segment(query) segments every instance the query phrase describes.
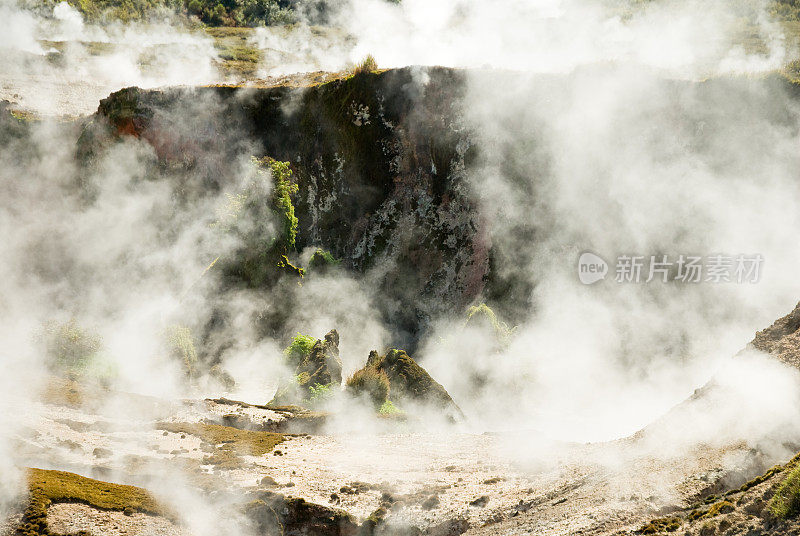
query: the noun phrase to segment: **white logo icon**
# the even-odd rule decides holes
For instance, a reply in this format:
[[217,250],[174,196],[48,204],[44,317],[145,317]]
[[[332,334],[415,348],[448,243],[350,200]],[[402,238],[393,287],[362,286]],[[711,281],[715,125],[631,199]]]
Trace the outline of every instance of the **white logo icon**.
[[608,265],[604,259],[590,252],[585,252],[580,255],[578,262],[578,273],[580,281],[584,284],[589,285],[605,278],[608,271]]

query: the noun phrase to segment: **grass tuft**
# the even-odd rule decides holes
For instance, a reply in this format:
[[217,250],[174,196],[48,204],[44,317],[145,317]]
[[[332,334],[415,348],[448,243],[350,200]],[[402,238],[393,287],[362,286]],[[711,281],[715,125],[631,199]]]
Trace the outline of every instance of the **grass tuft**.
[[779,519],[787,519],[797,516],[800,511],[800,465],[796,465],[790,472],[782,483],[778,487],[774,495],[770,500],[768,507],[772,515]]
[[364,59],[353,68],[352,73],[355,75],[363,73],[368,73],[377,70],[378,66],[376,61],[374,57],[369,53]]

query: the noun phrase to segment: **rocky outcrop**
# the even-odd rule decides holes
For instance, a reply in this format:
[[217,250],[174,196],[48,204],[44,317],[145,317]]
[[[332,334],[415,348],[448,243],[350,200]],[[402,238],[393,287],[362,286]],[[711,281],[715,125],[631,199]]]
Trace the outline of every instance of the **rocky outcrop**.
[[204,170],[207,189],[231,173],[224,168],[235,156],[259,146],[260,154],[290,163],[299,187],[295,209],[299,222],[296,248],[322,247],[352,273],[366,274],[385,297],[380,304],[384,318],[399,334],[397,343],[412,344],[431,317],[468,306],[482,291],[489,273],[491,243],[465,176],[475,156],[469,129],[460,121],[465,74],[446,68],[408,68],[379,72],[364,73],[302,89],[286,87],[252,88],[210,87],[144,91],[132,87],[115,93],[102,101],[92,125],[82,137],[79,152],[89,160],[98,147],[119,136],[136,136],[152,145],[161,162]]
[[245,507],[245,513],[252,523],[258,534],[277,534],[290,535],[311,534],[321,536],[348,536],[357,534],[358,527],[351,516],[344,511],[308,502],[301,498],[289,498],[277,493],[265,491],[252,494],[252,499]]
[[313,398],[315,389],[322,387],[339,386],[342,381],[342,365],[339,355],[339,333],[334,329],[324,336],[324,340],[317,340],[308,354],[303,357],[294,371],[294,377],[292,381],[281,386],[269,405],[277,405],[306,404]]
[[339,333],[334,329],[325,335],[324,340],[319,340],[315,343],[310,352],[300,363],[295,371],[295,375],[303,379],[302,383],[298,382],[300,386],[308,395],[308,388],[315,385],[341,384],[341,374],[342,366],[339,356]]
[[306,366],[311,378],[320,379],[317,383],[326,384],[334,383],[336,385],[340,385],[342,381],[342,365],[339,354],[339,333],[334,329],[325,335],[324,340],[317,341],[313,347],[306,361],[300,365]]
[[390,397],[399,402],[408,401],[437,408],[449,416],[455,418],[463,417],[461,411],[443,386],[434,380],[427,371],[415,362],[404,350],[390,349],[382,356],[376,351],[372,351],[363,370],[373,370],[379,374],[385,374],[389,381],[390,387]]
[[759,350],[773,355],[782,362],[793,367],[800,368],[800,303],[789,314],[777,320],[769,327],[756,333],[755,337],[750,345]]

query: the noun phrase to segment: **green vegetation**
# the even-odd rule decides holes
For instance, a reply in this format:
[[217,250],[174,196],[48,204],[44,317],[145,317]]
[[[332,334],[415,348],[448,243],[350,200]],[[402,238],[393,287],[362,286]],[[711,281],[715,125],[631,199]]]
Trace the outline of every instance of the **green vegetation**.
[[346,388],[357,395],[366,394],[377,408],[382,408],[387,401],[390,390],[390,383],[388,375],[384,372],[372,366],[367,366],[354,373],[346,382]]
[[302,334],[298,332],[284,351],[284,355],[286,359],[291,365],[296,367],[298,365],[310,354],[311,350],[318,340],[311,336]]
[[186,375],[191,378],[197,377],[198,373],[197,367],[198,363],[197,353],[191,331],[188,327],[177,325],[172,325],[167,330],[167,337],[170,348],[171,357],[179,360],[182,362]]
[[789,473],[783,482],[779,485],[769,503],[768,507],[770,512],[778,519],[785,519],[793,517],[800,513],[800,464],[796,464]]
[[158,424],[157,428],[168,432],[194,435],[214,449],[203,459],[202,463],[224,469],[232,469],[240,467],[245,463],[241,456],[261,456],[271,451],[278,444],[286,440],[282,434],[239,429],[226,426],[201,423],[181,423],[163,422]]
[[48,507],[53,503],[74,502],[86,504],[100,509],[131,512],[135,511],[170,517],[170,513],[157,503],[153,497],[143,489],[132,486],[109,483],[87,478],[69,472],[37,469],[30,469],[28,473],[29,501],[17,533],[27,536],[49,534],[46,517]]
[[97,355],[102,348],[102,339],[99,335],[84,328],[77,323],[74,318],[65,323],[50,322],[44,325],[44,335],[48,362],[52,368],[72,372],[80,372],[87,368],[89,364]]
[[308,401],[313,405],[318,404],[330,397],[334,393],[331,389],[331,384],[324,384],[316,383],[313,385],[309,386],[309,396]]
[[394,405],[391,400],[386,400],[381,406],[378,411],[382,415],[398,415],[404,413],[404,412]]
[[299,186],[291,181],[292,173],[288,162],[281,162],[270,159],[260,161],[262,165],[268,165],[274,182],[273,203],[281,217],[285,243],[290,248],[294,248],[296,239],[298,224],[298,220],[295,215],[295,209],[291,197],[298,192]]
[[40,335],[44,342],[48,367],[55,373],[64,373],[70,376],[91,378],[102,381],[110,379],[116,375],[116,368],[101,353],[103,349],[103,343],[100,335],[78,324],[74,318],[65,323],[53,322],[46,323]]
[[728,513],[734,510],[734,506],[731,502],[724,500],[716,502],[712,505],[703,517],[704,518],[709,518],[714,517],[721,514]]
[[377,70],[378,66],[376,61],[374,57],[369,53],[365,58],[352,69],[352,74],[357,75],[363,73],[368,73]]
[[202,22],[214,26],[256,26],[292,24],[295,20],[294,12],[290,8],[281,6],[282,2],[272,0],[185,0],[185,4],[188,14],[198,17]]
[[311,269],[325,272],[329,268],[340,266],[341,260],[336,258],[329,252],[320,248],[317,248],[309,260],[308,268]]
[[[238,251],[222,262],[225,275],[250,287],[272,286],[283,273],[302,278],[304,274],[303,268],[294,265],[288,257],[289,251],[294,250],[298,227],[298,222],[291,196],[298,192],[298,185],[292,181],[292,173],[288,162],[282,162],[266,157],[261,159],[251,158],[257,175],[241,192],[228,195],[226,205],[219,210],[217,221],[213,225],[222,232],[237,235],[241,245]],[[277,216],[281,230],[277,238],[271,224]]]
[[506,323],[499,320],[493,310],[486,303],[482,303],[476,306],[471,306],[468,310],[465,325],[472,323],[483,322],[487,323],[494,331],[499,341],[505,343],[513,333],[515,328],[510,328]]
[[[80,12],[88,21],[95,22],[118,20],[125,22],[142,21],[163,17],[193,18],[205,24],[213,26],[262,26],[292,24],[295,20],[294,12],[285,0],[65,0]],[[23,0],[23,4],[31,9],[43,12],[50,12],[62,0]]]
[[653,534],[661,532],[676,532],[682,523],[682,519],[679,517],[667,517],[665,518],[658,518],[651,521],[640,530],[639,533],[644,534]]

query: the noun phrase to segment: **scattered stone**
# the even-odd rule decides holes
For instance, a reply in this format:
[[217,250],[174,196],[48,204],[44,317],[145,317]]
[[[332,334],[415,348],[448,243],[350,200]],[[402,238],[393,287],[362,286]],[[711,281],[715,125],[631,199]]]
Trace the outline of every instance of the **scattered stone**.
[[470,526],[466,519],[452,519],[430,527],[424,533],[429,536],[458,536],[468,530]]
[[469,503],[470,506],[481,508],[485,507],[488,503],[490,499],[489,496],[484,495],[484,496],[479,497]]

